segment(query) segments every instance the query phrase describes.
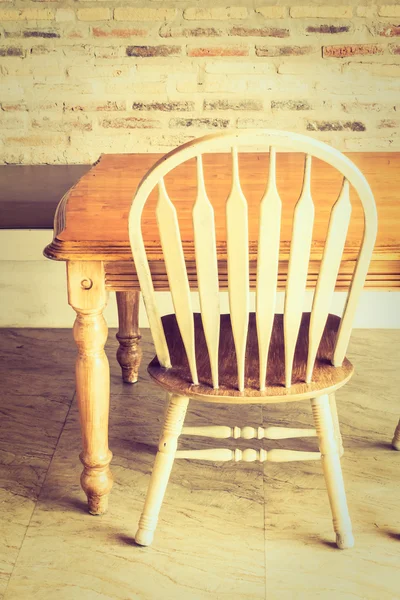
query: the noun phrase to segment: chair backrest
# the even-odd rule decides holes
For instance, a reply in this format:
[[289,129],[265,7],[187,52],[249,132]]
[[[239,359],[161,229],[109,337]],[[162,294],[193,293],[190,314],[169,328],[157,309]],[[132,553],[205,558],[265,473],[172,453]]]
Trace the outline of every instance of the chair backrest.
[[232,329],[236,351],[239,391],[244,389],[245,354],[249,319],[249,265],[248,206],[240,184],[238,161],[238,146],[269,150],[270,160],[268,183],[260,204],[256,286],[256,318],[260,366],[260,391],[265,388],[267,361],[275,310],[280,239],[281,203],[276,183],[276,148],[306,153],[302,192],[294,210],[289,262],[285,295],[284,316],[285,378],[287,388],[291,385],[293,359],[301,321],[313,230],[314,208],[310,190],[312,156],[334,166],[343,176],[343,184],[338,198],[332,209],[313,301],[309,332],[309,343],[306,381],[310,382],[319,344],[324,330],[342,256],[351,214],[349,185],[354,187],[361,201],[364,213],[364,233],[336,341],[332,364],[340,367],[345,356],[357,303],[365,280],[377,233],[377,217],[374,197],[364,175],[346,156],[326,144],[307,136],[274,130],[262,130],[255,133],[221,133],[208,135],[180,146],[166,155],[149,170],[140,182],[132,203],[129,219],[129,235],[136,269],[159,362],[168,369],[171,365],[168,348],[156,303],[154,288],[142,235],[141,222],[143,208],[154,187],[158,186],[157,220],[166,269],[177,321],[189,363],[193,384],[198,384],[195,351],[194,324],[190,290],[176,210],[167,193],[164,181],[166,174],[190,158],[197,157],[197,196],[192,213],[198,287],[203,327],[208,350],[214,389],[218,387],[218,355],[220,327],[219,287],[214,212],[205,189],[202,160],[204,153],[230,151],[232,155],[232,187],[226,203],[226,231],[229,301]]

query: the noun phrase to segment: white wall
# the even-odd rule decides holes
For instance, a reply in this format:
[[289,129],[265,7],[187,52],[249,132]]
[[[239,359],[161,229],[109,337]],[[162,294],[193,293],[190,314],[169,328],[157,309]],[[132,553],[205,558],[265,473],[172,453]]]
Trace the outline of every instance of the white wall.
[[[51,261],[42,256],[43,249],[51,240],[52,232],[48,230],[0,230],[0,327],[71,327],[74,320],[74,312],[67,303],[66,279],[65,263]],[[365,291],[362,296],[355,319],[355,328],[400,328],[400,292],[381,292]],[[118,327],[115,294],[111,293],[105,315],[109,327]],[[168,293],[159,293],[158,297],[161,314],[172,312],[172,304]],[[335,292],[331,312],[341,314],[345,300],[345,292]],[[228,312],[228,301],[226,293],[221,293],[221,305],[223,312]],[[140,327],[148,326],[143,304],[140,313]],[[279,293],[277,311],[283,310],[283,293]],[[308,292],[305,310],[310,306],[312,294]],[[194,307],[198,306],[197,294],[193,294]]]

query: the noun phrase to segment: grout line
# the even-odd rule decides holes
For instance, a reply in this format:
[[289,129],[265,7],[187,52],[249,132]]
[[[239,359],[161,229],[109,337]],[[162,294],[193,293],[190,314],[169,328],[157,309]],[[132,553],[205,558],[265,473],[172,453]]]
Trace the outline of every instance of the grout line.
[[3,599],[6,600],[7,591],[12,577],[19,559],[20,554],[26,538],[27,533],[32,521],[33,516],[35,512],[43,489],[46,482],[49,470],[51,465],[60,440],[62,433],[63,432],[75,398],[76,391],[73,392],[72,398],[63,423],[60,430],[57,440],[47,468],[40,490],[37,497],[27,526],[23,537],[21,542],[20,547],[8,580],[4,593]]
[[[265,475],[265,471],[267,467],[267,461],[262,463],[262,472],[263,497],[263,529],[264,541],[263,539],[264,545],[264,557],[265,579],[265,600],[267,600],[267,559],[266,536],[266,494]],[[264,413],[265,405],[261,405],[262,426],[264,426]]]

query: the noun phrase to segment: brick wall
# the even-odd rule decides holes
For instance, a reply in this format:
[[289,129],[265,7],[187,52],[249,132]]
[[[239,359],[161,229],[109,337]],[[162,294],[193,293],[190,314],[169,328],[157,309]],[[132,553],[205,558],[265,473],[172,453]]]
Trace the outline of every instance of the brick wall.
[[68,163],[93,162],[103,152],[164,151],[203,133],[230,128],[246,129],[268,127],[306,132],[343,150],[400,150],[400,3],[296,1],[280,2],[241,0],[228,6],[219,2],[190,2],[183,0],[113,2],[109,0],[25,1],[0,0],[0,163]]

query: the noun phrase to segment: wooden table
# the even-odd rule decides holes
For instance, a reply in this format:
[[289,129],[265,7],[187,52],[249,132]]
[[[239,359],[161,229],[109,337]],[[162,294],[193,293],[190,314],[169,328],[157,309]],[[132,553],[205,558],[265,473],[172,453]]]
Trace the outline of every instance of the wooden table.
[[[109,467],[112,455],[108,448],[109,368],[104,349],[108,329],[103,316],[108,291],[116,291],[119,316],[119,330],[117,335],[120,345],[117,356],[126,382],[136,382],[140,358],[138,319],[139,289],[128,238],[128,213],[133,195],[141,178],[161,155],[155,154],[103,155],[61,200],[55,216],[54,240],[44,251],[48,258],[67,262],[69,303],[77,313],[74,336],[78,349],[76,369],[77,396],[80,412],[83,441],[83,450],[80,457],[84,466],[81,481],[88,498],[89,511],[97,515],[105,511],[112,484],[112,477]],[[400,153],[348,153],[350,157],[366,176],[374,192],[378,209],[379,233],[366,283],[367,290],[400,290]],[[315,159],[313,163],[313,179],[312,190],[316,208],[314,235],[308,275],[308,286],[312,287],[316,280],[330,209],[338,195],[341,181],[340,175],[329,166]],[[302,179],[303,155],[282,152],[277,159],[278,188],[283,202],[281,245],[278,287],[283,290],[285,285],[290,241],[292,209],[299,196]],[[220,285],[223,290],[227,284],[224,204],[230,189],[230,155],[218,154],[204,157],[206,186],[216,214]],[[176,205],[191,285],[196,287],[191,219],[191,208],[195,198],[195,165],[193,159],[178,168],[166,178],[167,188]],[[258,204],[266,183],[268,162],[266,154],[241,154],[239,161],[244,192],[249,204],[250,278],[253,285],[255,274]],[[156,290],[169,289],[159,241],[154,212],[156,197],[152,194],[143,215],[143,233]],[[343,291],[347,288],[354,267],[363,227],[363,216],[358,198],[352,197],[353,214],[336,288]]]

